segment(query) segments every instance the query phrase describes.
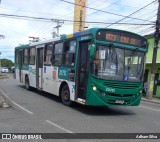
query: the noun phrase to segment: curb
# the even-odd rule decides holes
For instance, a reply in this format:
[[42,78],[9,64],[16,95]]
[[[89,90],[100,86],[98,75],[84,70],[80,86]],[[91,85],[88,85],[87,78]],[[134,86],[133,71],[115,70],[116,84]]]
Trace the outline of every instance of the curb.
[[0,80],[1,79],[9,78],[9,76],[0,76]]
[[160,102],[154,101],[153,100],[141,99],[141,101],[154,103],[159,104],[160,104]]

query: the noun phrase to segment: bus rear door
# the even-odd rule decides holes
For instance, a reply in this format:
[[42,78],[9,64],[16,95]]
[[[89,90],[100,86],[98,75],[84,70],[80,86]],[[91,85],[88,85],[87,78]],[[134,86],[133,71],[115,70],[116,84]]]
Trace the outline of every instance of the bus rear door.
[[42,91],[43,87],[43,48],[37,48],[36,64],[36,87],[37,89],[41,89]]

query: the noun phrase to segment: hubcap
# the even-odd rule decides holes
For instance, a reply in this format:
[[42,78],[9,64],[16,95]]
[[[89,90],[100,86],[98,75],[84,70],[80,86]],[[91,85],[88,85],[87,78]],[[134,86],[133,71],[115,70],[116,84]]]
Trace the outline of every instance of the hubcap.
[[68,90],[65,90],[63,93],[63,97],[65,101],[68,101],[69,99],[69,95]]

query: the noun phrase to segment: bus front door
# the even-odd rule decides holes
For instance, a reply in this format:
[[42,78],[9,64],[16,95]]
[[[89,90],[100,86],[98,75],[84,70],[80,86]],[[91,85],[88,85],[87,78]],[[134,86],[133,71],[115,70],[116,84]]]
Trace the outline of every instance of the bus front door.
[[36,88],[39,89],[43,89],[43,84],[42,86],[43,82],[43,48],[37,48],[37,52],[36,65]]
[[77,77],[76,81],[77,79],[76,91],[77,89],[76,93],[77,99],[79,99],[77,98],[84,99],[85,101],[86,97],[87,82],[88,76],[89,56],[88,48],[89,50],[90,41],[83,41],[79,43],[79,47],[78,60],[77,73]]

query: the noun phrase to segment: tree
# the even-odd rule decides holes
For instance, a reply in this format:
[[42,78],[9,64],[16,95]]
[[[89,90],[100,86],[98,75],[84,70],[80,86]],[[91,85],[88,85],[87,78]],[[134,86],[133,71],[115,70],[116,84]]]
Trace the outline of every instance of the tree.
[[15,65],[14,64],[11,60],[7,59],[1,59],[1,66],[3,67],[7,67],[10,71],[11,69],[11,67]]

